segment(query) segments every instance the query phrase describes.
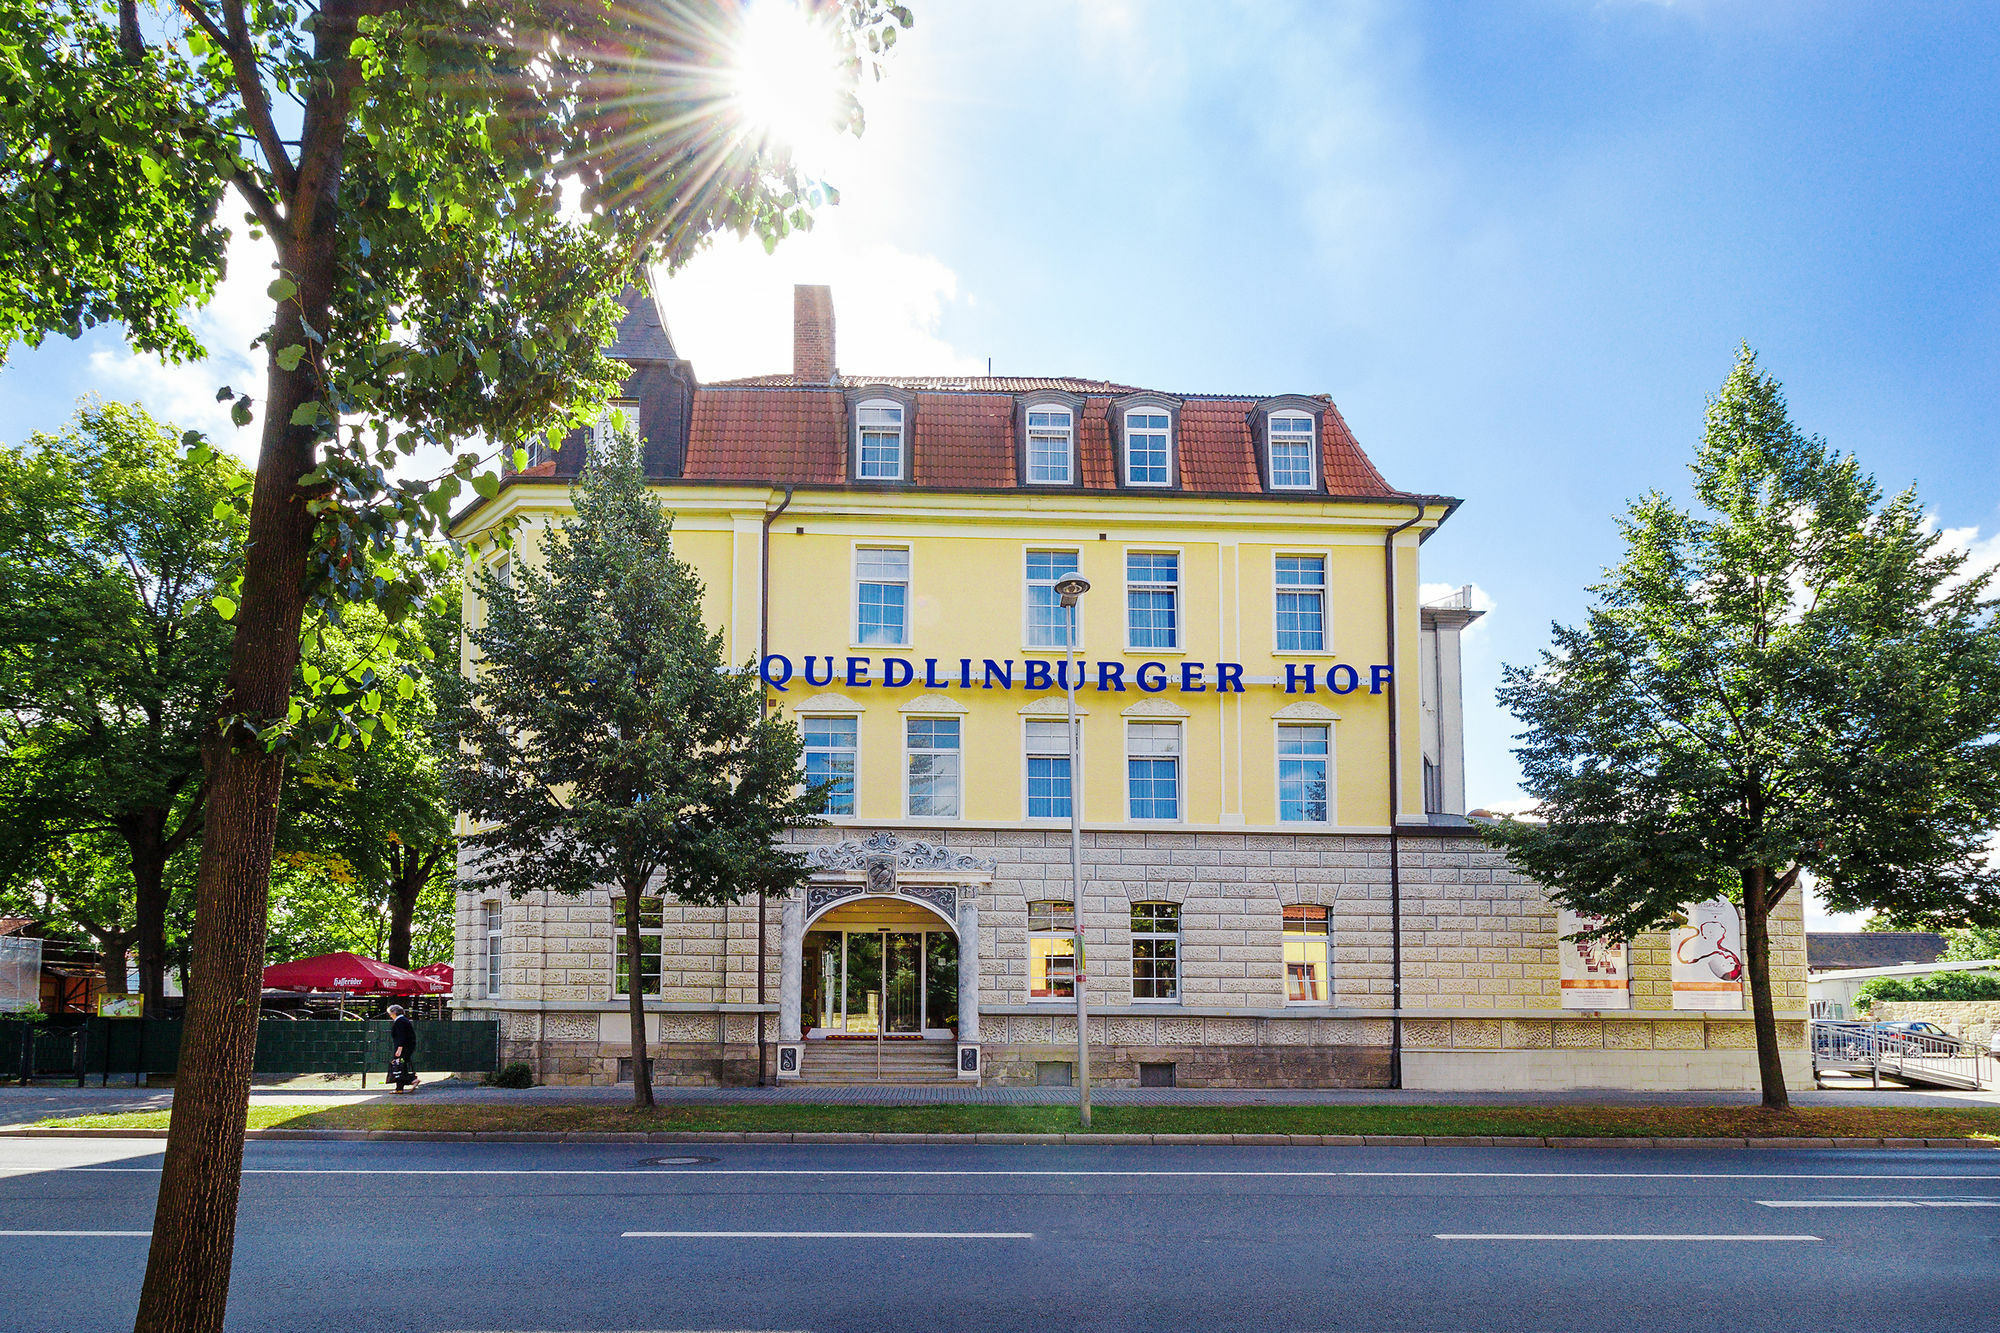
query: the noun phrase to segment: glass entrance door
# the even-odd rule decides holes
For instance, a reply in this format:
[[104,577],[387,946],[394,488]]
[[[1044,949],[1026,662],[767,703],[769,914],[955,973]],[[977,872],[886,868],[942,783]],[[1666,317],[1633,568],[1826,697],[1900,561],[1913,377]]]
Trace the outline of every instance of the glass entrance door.
[[957,1019],[957,939],[948,931],[898,931],[892,930],[812,931],[804,938],[802,1011],[808,1025],[825,1033],[916,1036],[927,1030],[955,1027]]
[[889,1034],[920,1034],[922,1026],[922,991],[923,933],[891,932],[882,937],[887,952],[884,973],[885,993],[883,1011],[886,1016],[885,1032]]

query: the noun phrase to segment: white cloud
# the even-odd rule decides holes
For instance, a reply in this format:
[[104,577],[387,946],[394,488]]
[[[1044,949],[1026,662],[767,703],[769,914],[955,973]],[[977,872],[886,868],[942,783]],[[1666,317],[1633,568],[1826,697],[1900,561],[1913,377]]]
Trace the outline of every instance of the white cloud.
[[[261,401],[265,387],[263,357],[252,352],[250,343],[267,328],[273,306],[266,290],[273,277],[274,251],[268,240],[251,240],[240,228],[228,243],[226,276],[209,305],[190,314],[190,326],[211,354],[203,361],[175,365],[121,346],[94,350],[90,359],[92,373],[105,398],[140,401],[151,414],[179,428],[205,431],[214,445],[254,464],[261,432]],[[252,396],[254,414],[250,424],[238,429],[230,419],[228,403],[216,401],[217,391],[225,385]],[[233,194],[223,208],[237,204]]]
[[847,218],[828,211],[811,231],[788,238],[768,255],[757,241],[722,238],[663,284],[661,296],[677,352],[691,361],[703,382],[792,369],[793,284],[814,283],[832,286],[836,313],[837,364],[843,373],[908,374],[983,374],[984,362],[952,347],[937,332],[946,308],[960,298],[957,274],[940,260],[856,235]]
[[1944,528],[1941,544],[1946,550],[1963,552],[1968,558],[1961,572],[1961,580],[1975,576],[1982,570],[2000,571],[2000,530],[1982,537],[1979,527]]

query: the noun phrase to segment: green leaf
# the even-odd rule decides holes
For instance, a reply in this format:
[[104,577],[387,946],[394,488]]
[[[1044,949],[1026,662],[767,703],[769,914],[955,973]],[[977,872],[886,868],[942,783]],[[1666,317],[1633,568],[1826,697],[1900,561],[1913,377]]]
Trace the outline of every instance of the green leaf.
[[483,499],[491,500],[498,494],[500,487],[499,479],[494,473],[484,472],[472,476],[473,489]]
[[237,604],[235,600],[224,594],[217,594],[211,598],[211,604],[224,621],[233,620],[237,610]]
[[290,424],[297,426],[309,426],[315,424],[319,418],[322,408],[319,400],[309,400],[296,407],[290,417]]
[[271,283],[267,289],[267,293],[272,300],[281,304],[287,301],[298,292],[297,284],[284,277],[280,277]]
[[288,373],[296,370],[307,350],[303,344],[293,344],[276,352],[275,359],[280,368]]
[[416,682],[410,677],[406,675],[399,678],[397,684],[397,694],[399,699],[407,701],[414,698],[417,691]]
[[512,452],[513,465],[516,471],[524,471],[529,465],[529,455],[527,449],[516,447]]
[[241,427],[249,424],[252,416],[252,400],[249,395],[243,395],[231,406],[231,419],[236,426]]
[[237,513],[236,506],[233,500],[225,498],[215,502],[211,511],[212,517],[219,521],[228,521]]

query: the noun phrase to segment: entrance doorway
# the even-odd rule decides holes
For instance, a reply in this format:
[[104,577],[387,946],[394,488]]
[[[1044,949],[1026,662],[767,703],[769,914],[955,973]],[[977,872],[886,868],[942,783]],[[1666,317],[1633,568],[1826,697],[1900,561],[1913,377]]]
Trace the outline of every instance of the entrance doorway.
[[957,1025],[958,940],[951,930],[914,930],[896,926],[857,926],[809,931],[804,938],[802,1012],[811,1037],[863,1036],[952,1038]]

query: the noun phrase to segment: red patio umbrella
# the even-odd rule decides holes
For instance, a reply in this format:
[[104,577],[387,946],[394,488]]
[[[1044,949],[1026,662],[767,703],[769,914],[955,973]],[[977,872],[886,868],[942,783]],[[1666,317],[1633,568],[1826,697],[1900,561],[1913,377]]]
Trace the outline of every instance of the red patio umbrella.
[[451,986],[455,979],[455,970],[453,964],[446,962],[438,962],[413,969],[415,975],[442,982],[447,987]]
[[451,986],[432,977],[422,976],[374,959],[346,952],[340,952],[270,966],[263,970],[263,984],[266,989],[301,991],[325,991],[409,995],[447,993]]

